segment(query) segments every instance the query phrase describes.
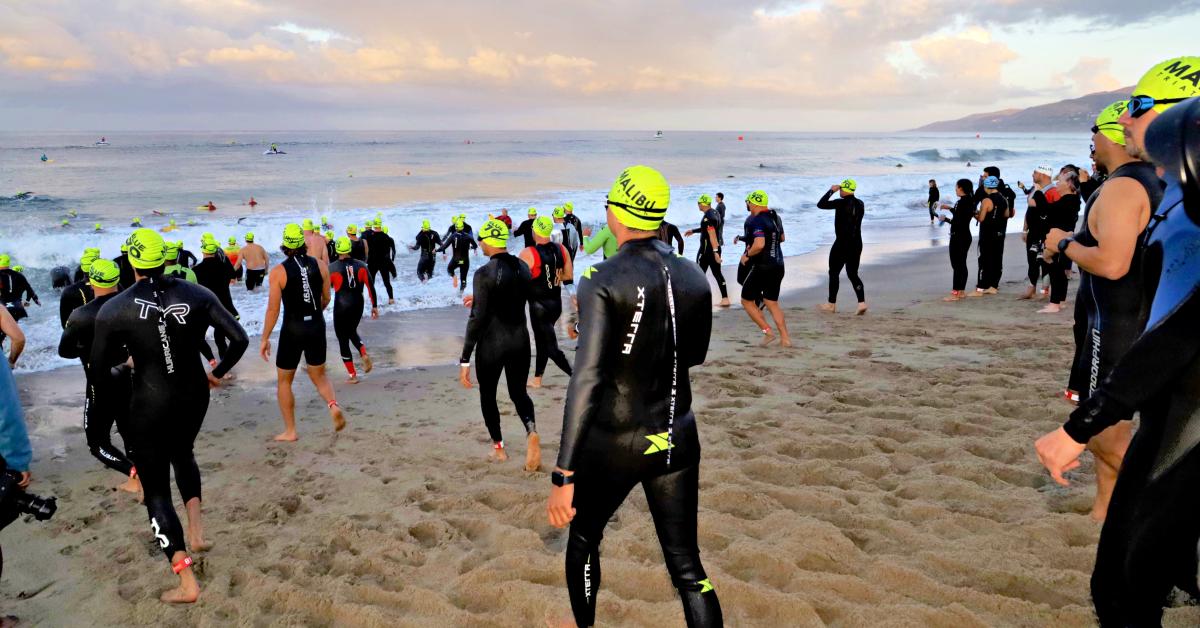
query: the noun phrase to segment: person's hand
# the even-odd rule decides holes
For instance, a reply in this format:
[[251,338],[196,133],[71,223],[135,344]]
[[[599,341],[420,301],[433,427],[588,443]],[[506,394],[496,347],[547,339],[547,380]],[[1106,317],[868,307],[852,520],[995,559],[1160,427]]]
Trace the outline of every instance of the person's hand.
[[[573,483],[563,486],[552,486],[547,507],[548,518],[551,525],[557,528],[564,528],[572,521],[576,514],[576,509],[572,506],[575,487]],[[572,476],[570,472],[562,471],[565,475]]]
[[376,321],[379,317],[378,307],[372,307],[371,312],[371,318]]
[[271,351],[271,343],[267,337],[263,337],[261,341],[260,346],[259,352],[264,361],[269,362],[270,355]]
[[1055,482],[1063,486],[1069,486],[1069,481],[1063,477],[1064,473],[1080,466],[1079,457],[1085,449],[1086,445],[1075,442],[1061,426],[1057,429],[1043,436],[1036,441],[1035,447],[1039,460],[1048,471]]
[[469,308],[473,307],[473,295],[465,295],[463,298],[463,303],[464,307]]
[[463,388],[468,389],[472,388],[472,383],[470,377],[470,365],[460,365],[459,382]]
[[690,237],[694,232],[690,229],[683,232],[683,236],[686,237]]
[[211,372],[207,372],[206,375],[208,381],[208,385],[210,389],[218,388],[221,384],[221,380],[215,377]]
[[1024,231],[1021,235],[1021,241],[1027,243],[1027,239],[1028,233]]
[[1058,244],[1062,239],[1070,236],[1070,233],[1058,228],[1051,228],[1047,234],[1045,248],[1048,253],[1055,254],[1059,254]]
[[32,477],[31,472],[27,471],[23,471],[20,475],[21,478],[18,484],[19,488],[24,489],[28,488],[32,481]]
[[719,267],[722,263],[722,258],[721,254],[718,253],[714,253],[714,259]]
[[830,191],[836,192],[840,190],[840,184],[835,184],[830,187]]
[[589,237],[592,235],[592,228],[590,227],[584,227],[582,236]]
[[30,306],[30,302],[28,301],[22,301],[22,306],[23,308],[27,308]]
[[742,255],[740,259],[740,264],[742,265],[746,265],[749,261],[749,260],[748,256],[744,255]]
[[1082,183],[1089,181],[1089,172],[1085,169],[1080,169],[1079,174],[1079,181]]

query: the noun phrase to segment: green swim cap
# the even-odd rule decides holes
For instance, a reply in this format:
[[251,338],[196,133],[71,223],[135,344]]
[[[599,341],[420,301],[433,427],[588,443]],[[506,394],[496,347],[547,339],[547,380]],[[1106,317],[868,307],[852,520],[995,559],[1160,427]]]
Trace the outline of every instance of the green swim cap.
[[282,243],[285,248],[290,249],[298,249],[305,245],[305,239],[302,227],[293,223],[284,226]]
[[856,182],[852,179],[846,179],[841,182],[840,187],[841,190],[851,193],[855,192],[857,188]]
[[235,236],[230,236],[228,239],[228,244],[231,245],[237,245],[237,240]]
[[490,219],[484,223],[479,232],[479,237],[484,243],[497,248],[505,248],[509,235],[509,229],[504,223],[496,219]]
[[120,251],[123,253],[128,253],[129,247],[128,240],[120,245]]
[[0,267],[9,267],[11,262],[11,257],[7,254],[0,254]]
[[[1168,99],[1184,99],[1200,95],[1200,56],[1184,56],[1167,60],[1152,67],[1139,81],[1132,91],[1133,96],[1151,96],[1157,101]],[[1170,107],[1173,103],[1154,105],[1153,110],[1160,113]]]
[[456,229],[462,229],[465,224],[465,220],[460,216],[455,216],[452,222]]
[[352,241],[347,237],[341,237],[336,240],[335,247],[336,254],[350,254],[352,247]]
[[537,209],[534,207],[530,207],[527,212],[528,216],[529,216],[533,217],[537,215]]
[[143,228],[134,231],[126,242],[128,246],[128,257],[130,265],[134,268],[139,270],[156,268],[162,265],[164,261],[165,243],[162,237],[156,232],[150,229]]
[[573,203],[569,202],[564,203],[562,207],[563,207],[566,212],[573,213]]
[[245,242],[249,243],[253,243],[255,237],[253,232],[249,232],[244,235]]
[[326,231],[325,235],[326,239],[330,240],[334,240],[336,234],[331,230],[327,231]]
[[62,218],[61,224],[62,226],[66,226],[69,225],[69,220],[64,218],[63,220]]
[[176,225],[176,220],[174,219],[170,219],[169,221],[169,225],[174,226]]
[[533,224],[533,228],[536,234],[544,237],[548,237],[554,232],[554,223],[551,218],[544,216],[536,219]]
[[747,195],[746,200],[749,204],[761,207],[768,207],[769,198],[766,192],[761,190],[757,190]]
[[330,223],[327,216],[322,216],[321,219],[322,225],[326,225]]
[[87,248],[83,253],[80,259],[80,267],[85,273],[89,271],[93,262],[100,257],[100,253],[99,249]]
[[19,273],[23,272],[24,268],[24,267],[20,265],[12,266],[12,270]]
[[202,233],[201,239],[201,243],[210,241],[215,242],[216,240],[215,236],[211,232]]
[[136,217],[131,220],[132,224],[136,225],[140,225],[142,221],[141,217]]
[[180,249],[182,248],[181,243],[167,241],[165,244],[164,259],[169,262],[177,259]]
[[94,231],[98,231],[102,230],[102,224],[98,222],[94,224]]
[[107,259],[97,259],[92,263],[88,273],[88,278],[91,285],[100,288],[110,288],[114,287],[118,284],[120,277],[120,269],[115,263]]
[[356,235],[358,230],[356,226],[352,224],[349,224],[346,229],[346,233],[350,235]]
[[1116,144],[1121,146],[1125,145],[1124,129],[1118,121],[1127,109],[1127,100],[1121,100],[1111,104],[1101,111],[1095,120],[1095,125],[1098,129],[1099,133]]
[[622,171],[609,190],[607,204],[619,222],[629,228],[647,231],[657,230],[664,219],[670,203],[670,188],[662,174],[656,170],[643,165],[636,165]]
[[313,221],[307,218],[303,220],[302,226],[302,230],[307,231],[314,231],[314,226]]
[[564,218],[566,214],[565,208],[562,206],[558,206],[553,209],[552,214],[554,218]]
[[202,243],[201,248],[202,253],[209,254],[215,254],[220,247],[216,242],[208,241]]
[[712,202],[712,198],[706,194],[701,194],[697,201],[699,205],[706,205],[711,206]]
[[383,226],[382,229],[383,233],[387,234],[388,232],[389,234],[389,229],[387,226]]
[[430,220],[427,219],[422,221],[422,225],[421,229],[426,231],[431,230],[431,224]]

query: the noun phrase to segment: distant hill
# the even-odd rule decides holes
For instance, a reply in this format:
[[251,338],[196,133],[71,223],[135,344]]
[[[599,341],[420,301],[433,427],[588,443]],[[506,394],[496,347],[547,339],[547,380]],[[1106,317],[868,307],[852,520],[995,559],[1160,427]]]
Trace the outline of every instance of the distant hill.
[[1095,116],[1105,107],[1117,100],[1128,97],[1132,88],[1126,87],[1115,91],[1094,93],[1078,98],[1022,109],[1010,109],[988,113],[974,114],[955,120],[937,122],[920,127],[914,131],[952,132],[1009,132],[1013,131],[1068,132],[1077,131],[1086,132],[1091,126]]

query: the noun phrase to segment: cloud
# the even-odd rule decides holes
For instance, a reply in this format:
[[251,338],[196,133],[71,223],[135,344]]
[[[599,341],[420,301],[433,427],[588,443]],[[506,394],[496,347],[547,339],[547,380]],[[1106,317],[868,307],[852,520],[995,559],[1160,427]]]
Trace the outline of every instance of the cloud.
[[290,61],[296,58],[296,53],[261,44],[257,44],[249,48],[228,47],[211,50],[204,54],[205,61],[211,64],[229,64],[267,62],[281,62]]
[[1112,60],[1108,58],[1088,57],[1082,57],[1071,69],[1064,73],[1058,73],[1054,75],[1054,82],[1063,86],[1065,91],[1069,93],[1085,94],[1115,90],[1126,84],[1111,73]]

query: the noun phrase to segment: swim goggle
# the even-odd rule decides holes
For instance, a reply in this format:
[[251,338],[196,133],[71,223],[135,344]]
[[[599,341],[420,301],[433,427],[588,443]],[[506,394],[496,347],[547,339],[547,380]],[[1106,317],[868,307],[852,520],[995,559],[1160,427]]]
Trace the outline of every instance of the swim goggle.
[[1111,127],[1122,128],[1120,124],[1115,122],[1107,122],[1100,125],[1094,125],[1091,129],[1091,133],[1094,134],[1099,133],[1101,129]]
[[1127,110],[1131,117],[1136,118],[1140,117],[1158,105],[1173,104],[1182,102],[1189,99],[1185,98],[1154,99],[1154,97],[1145,95],[1134,95],[1129,99]]

